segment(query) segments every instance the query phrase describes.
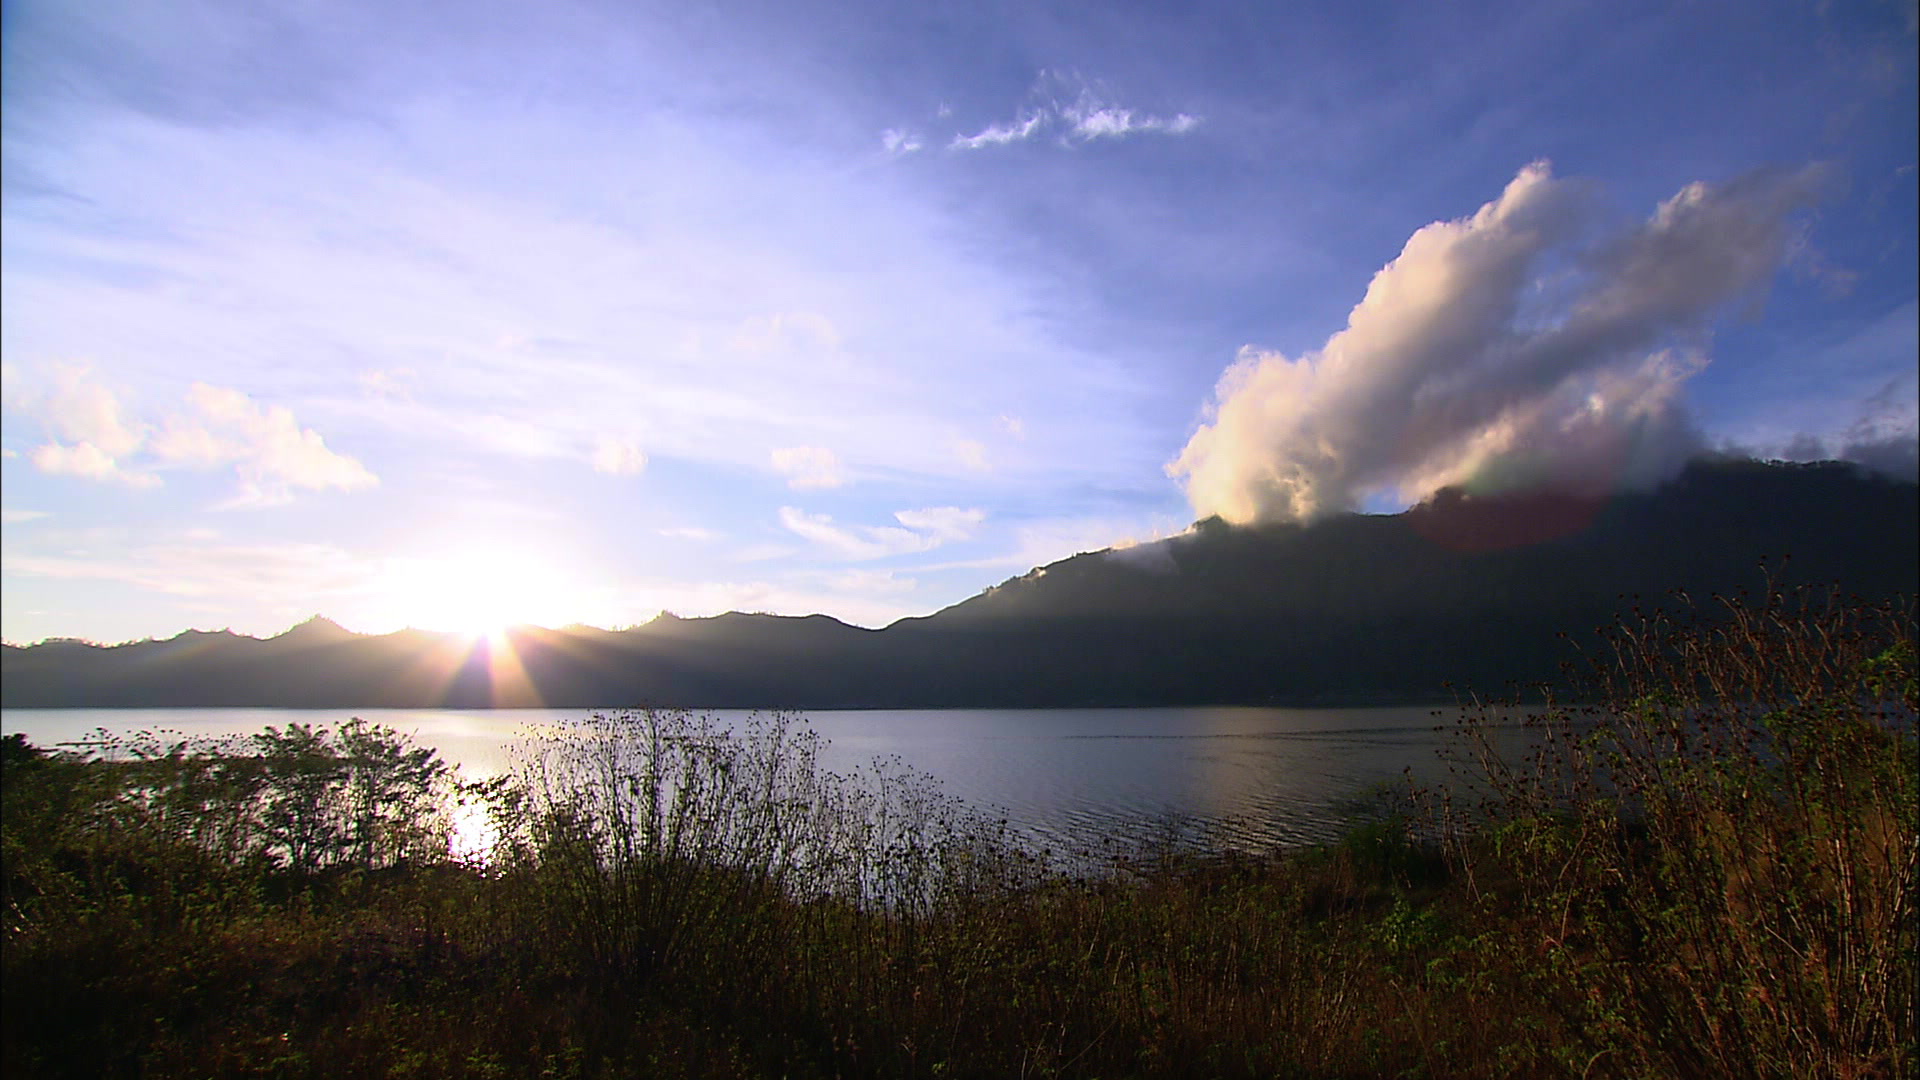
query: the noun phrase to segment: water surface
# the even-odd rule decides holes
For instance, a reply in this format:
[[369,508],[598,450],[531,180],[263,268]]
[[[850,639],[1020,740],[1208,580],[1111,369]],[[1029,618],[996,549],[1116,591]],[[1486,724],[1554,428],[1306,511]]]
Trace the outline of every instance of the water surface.
[[[1031,710],[889,710],[808,712],[803,720],[826,740],[821,764],[840,773],[856,771],[877,758],[890,758],[937,778],[945,792],[1056,848],[1078,850],[1196,838],[1245,850],[1323,841],[1339,836],[1371,791],[1404,787],[1408,769],[1419,782],[1438,782],[1448,774],[1438,755],[1453,714],[1424,707],[1334,709],[1200,708]],[[198,736],[243,734],[290,723],[334,725],[356,715],[408,734],[476,778],[509,769],[516,744],[531,730],[582,718],[585,710],[293,710],[291,709],[9,710],[0,713],[0,730],[25,733],[37,746],[84,742],[97,728],[118,734],[165,729]],[[749,713],[719,710],[712,714],[722,726],[744,727]]]

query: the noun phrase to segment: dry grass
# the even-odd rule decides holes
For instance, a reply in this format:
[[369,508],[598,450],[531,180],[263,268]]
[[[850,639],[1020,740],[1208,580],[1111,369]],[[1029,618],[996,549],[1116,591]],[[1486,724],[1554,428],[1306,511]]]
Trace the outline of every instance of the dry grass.
[[[321,842],[296,860],[269,788],[204,783],[221,771],[192,747],[145,771],[7,750],[5,998],[0,1061],[9,1076],[1369,1077],[1536,1076],[1899,1076],[1914,1071],[1915,806],[1913,629],[1908,612],[1768,599],[1693,622],[1654,613],[1624,625],[1577,707],[1542,710],[1530,756],[1502,761],[1480,711],[1464,717],[1458,754],[1480,785],[1366,825],[1339,845],[1260,858],[1149,853],[1096,876],[1068,876],[902,769],[841,778],[818,768],[810,734],[790,721],[724,734],[693,715],[603,716],[529,752],[517,776],[467,793],[494,806],[501,842],[485,867],[410,858],[353,823],[392,821],[394,842],[419,840],[397,824],[430,819],[318,801]],[[200,829],[177,788],[192,780],[209,824]],[[308,777],[332,775],[307,739]]]

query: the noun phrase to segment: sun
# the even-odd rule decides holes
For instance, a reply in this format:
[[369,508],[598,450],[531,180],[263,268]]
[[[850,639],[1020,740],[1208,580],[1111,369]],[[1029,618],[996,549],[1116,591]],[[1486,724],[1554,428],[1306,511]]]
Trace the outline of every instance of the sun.
[[397,560],[390,566],[388,599],[400,621],[415,627],[457,634],[472,639],[499,638],[511,627],[525,625],[556,627],[577,620],[580,591],[546,560],[522,551],[469,548],[449,551],[433,557]]

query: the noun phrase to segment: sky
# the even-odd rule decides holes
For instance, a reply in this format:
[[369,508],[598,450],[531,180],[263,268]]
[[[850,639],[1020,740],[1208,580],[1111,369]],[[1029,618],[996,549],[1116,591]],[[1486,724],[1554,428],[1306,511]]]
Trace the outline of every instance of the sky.
[[1174,535],[1209,514],[1245,523],[1397,510],[1445,485],[1613,490],[1656,483],[1699,451],[1856,460],[1910,477],[1916,445],[1916,14],[1913,0],[1269,4],[463,2],[7,1],[0,43],[1,164],[0,637],[120,642],[203,628],[268,636],[317,612],[361,632],[528,623],[615,627],[730,610],[829,615],[870,628],[933,611],[1073,553]]

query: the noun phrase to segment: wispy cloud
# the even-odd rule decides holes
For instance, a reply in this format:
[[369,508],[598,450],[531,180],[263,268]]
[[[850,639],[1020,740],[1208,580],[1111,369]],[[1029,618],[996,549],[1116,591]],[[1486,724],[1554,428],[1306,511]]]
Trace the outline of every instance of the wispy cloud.
[[924,143],[920,134],[900,129],[888,129],[882,132],[881,141],[886,153],[892,156],[902,156],[916,152],[923,148]]
[[1189,133],[1203,122],[1199,116],[1182,112],[1162,116],[1114,103],[1097,85],[1075,76],[1043,71],[1027,105],[1013,122],[992,124],[974,134],[957,134],[949,144],[949,149],[974,150],[1022,142],[1051,133],[1057,134],[1061,143],[1068,144],[1149,134],[1178,135]]
[[0,523],[11,524],[20,524],[49,517],[50,513],[46,511],[19,509],[5,509],[0,511]]
[[1198,117],[1182,113],[1167,118],[1141,114],[1133,110],[1102,104],[1092,98],[1084,98],[1062,111],[1062,119],[1069,125],[1069,137],[1085,140],[1124,137],[1131,134],[1157,132],[1171,134],[1184,134],[1199,125]]
[[949,145],[951,149],[979,149],[985,147],[1005,145],[1026,140],[1038,134],[1051,118],[1047,112],[1034,112],[1012,123],[991,125],[974,135],[956,135]]
[[5,573],[24,577],[115,582],[193,603],[221,620],[218,624],[254,632],[283,630],[288,623],[273,620],[301,617],[323,607],[334,611],[351,599],[367,595],[374,581],[369,562],[339,547],[322,543],[227,543],[187,540],[169,541],[79,553],[50,554],[9,550],[0,558]]
[[847,559],[865,560],[923,551],[939,545],[939,537],[891,526],[859,526],[848,528],[837,525],[829,514],[809,514],[795,507],[782,507],[779,511],[780,522],[790,531]]
[[802,491],[838,488],[847,483],[841,459],[833,450],[816,446],[797,446],[776,449],[771,452],[770,459],[774,469],[786,477],[789,488]]
[[986,519],[986,511],[978,508],[965,509],[953,506],[945,506],[895,512],[894,516],[903,526],[946,542],[968,539]]
[[987,517],[983,509],[943,506],[899,511],[893,515],[900,526],[844,526],[836,524],[829,514],[810,514],[795,507],[782,507],[779,512],[780,521],[788,530],[844,558],[856,560],[867,560],[927,551],[947,543],[969,539]]
[[1004,569],[1028,569],[1040,567],[1085,553],[1113,549],[1126,549],[1181,533],[1186,526],[1162,514],[1146,518],[1092,517],[1063,517],[1022,523],[1013,530],[1014,546],[1002,554],[919,567],[926,571],[961,568]]

